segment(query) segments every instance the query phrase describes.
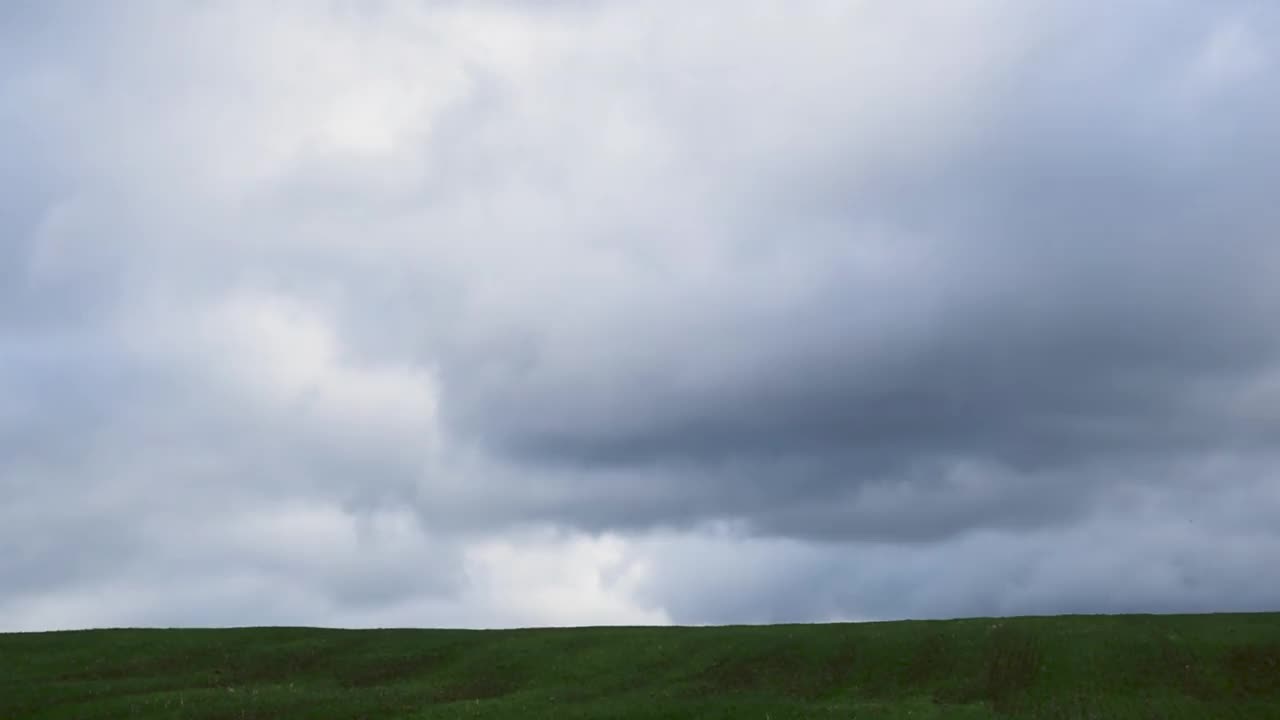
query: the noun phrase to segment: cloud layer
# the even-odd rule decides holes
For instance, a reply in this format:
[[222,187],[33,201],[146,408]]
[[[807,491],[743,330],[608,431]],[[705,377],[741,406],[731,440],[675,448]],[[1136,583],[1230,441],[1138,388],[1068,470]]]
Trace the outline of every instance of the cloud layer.
[[1280,581],[1267,582],[1280,542],[1268,519],[1280,512],[1280,290],[1280,213],[1272,196],[1280,166],[1279,13],[1264,2],[1138,3],[1104,12],[1074,2],[924,1],[909,3],[418,3],[138,3],[122,9],[58,3],[0,11],[0,414],[0,630],[169,624],[473,625],[778,621],[1057,612],[1265,609],[1280,605]]

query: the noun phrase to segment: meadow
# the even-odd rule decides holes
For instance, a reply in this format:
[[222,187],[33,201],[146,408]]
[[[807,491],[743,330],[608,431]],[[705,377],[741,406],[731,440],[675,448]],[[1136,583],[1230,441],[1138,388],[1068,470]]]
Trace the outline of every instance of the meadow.
[[129,629],[0,634],[0,720],[158,718],[216,720],[263,718],[743,718],[778,720],[786,718],[1013,718],[1139,720],[1280,718],[1280,613],[1264,614],[1072,616],[842,624],[648,628],[627,627],[495,630],[344,630],[303,628]]

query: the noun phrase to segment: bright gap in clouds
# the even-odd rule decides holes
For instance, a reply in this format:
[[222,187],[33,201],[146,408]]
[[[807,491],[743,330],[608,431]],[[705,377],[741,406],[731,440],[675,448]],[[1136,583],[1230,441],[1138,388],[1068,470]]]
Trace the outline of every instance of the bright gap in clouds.
[[1280,606],[1280,532],[1280,347],[1275,167],[1280,167],[1279,10],[1246,0],[1096,8],[1058,0],[872,3],[387,2],[44,4],[0,10],[0,476],[0,630],[130,625],[505,626],[823,621],[1034,613],[1266,610]]

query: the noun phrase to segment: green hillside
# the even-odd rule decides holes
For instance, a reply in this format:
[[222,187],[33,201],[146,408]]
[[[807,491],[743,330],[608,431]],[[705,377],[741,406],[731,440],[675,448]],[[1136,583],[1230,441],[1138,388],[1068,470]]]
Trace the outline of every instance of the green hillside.
[[663,628],[595,628],[486,631],[269,628],[210,630],[110,630],[0,635],[0,718],[206,718],[633,718],[967,718],[1154,719],[1280,718],[1280,613],[1176,616],[1077,616],[854,624]]

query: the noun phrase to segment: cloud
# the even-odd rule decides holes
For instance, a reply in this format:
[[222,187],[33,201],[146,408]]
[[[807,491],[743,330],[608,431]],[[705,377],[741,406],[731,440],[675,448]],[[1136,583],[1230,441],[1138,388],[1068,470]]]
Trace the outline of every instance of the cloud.
[[[929,44],[929,54],[904,43],[857,43],[847,33],[896,37],[923,24],[914,13],[833,18],[789,14],[781,29],[747,13],[734,19],[733,39],[761,31],[786,50],[761,61],[760,44],[726,41],[707,61],[668,36],[647,69],[657,74],[664,58],[679,57],[690,93],[668,97],[661,117],[630,112],[629,123],[648,122],[684,183],[635,193],[645,210],[581,232],[574,221],[600,208],[591,158],[499,207],[503,219],[563,206],[558,220],[492,295],[473,285],[475,317],[462,350],[442,355],[446,416],[459,431],[522,463],[566,467],[590,478],[649,473],[668,501],[647,514],[643,479],[609,493],[648,524],[691,504],[701,516],[740,515],[790,533],[862,532],[867,523],[823,519],[830,508],[857,519],[842,498],[900,495],[903,508],[958,503],[947,491],[971,477],[987,494],[964,492],[985,510],[959,523],[921,522],[942,533],[1006,511],[1034,523],[1075,511],[1110,473],[1162,455],[1271,444],[1275,423],[1233,405],[1276,367],[1275,337],[1259,331],[1277,302],[1269,281],[1277,256],[1268,238],[1276,220],[1264,192],[1275,107],[1260,98],[1250,122],[1187,90],[1202,82],[1204,63],[1243,20],[1188,11],[1155,43],[1135,40],[1153,18],[1137,10],[1111,19],[1059,7],[1024,15],[994,3],[958,10],[958,41]],[[758,67],[750,82],[726,82],[713,68]],[[590,86],[599,69],[579,83],[626,98],[630,85]],[[521,117],[518,104],[493,122]],[[587,524],[602,511],[591,506],[581,512]],[[1045,511],[1016,509],[1024,497]],[[1259,148],[1260,155],[1233,152],[1241,144]]]
[[1280,585],[1256,582],[1276,534],[1257,518],[1276,503],[1280,338],[1268,329],[1278,310],[1275,187],[1280,106],[1273,96],[1280,14],[1257,2],[1139,4],[1106,12],[1066,2],[925,1],[905,4],[425,3],[139,4],[111,10],[57,3],[4,11],[0,35],[0,511],[0,627],[261,623],[466,625],[757,621],[1062,611],[1261,608],[1280,599]]

